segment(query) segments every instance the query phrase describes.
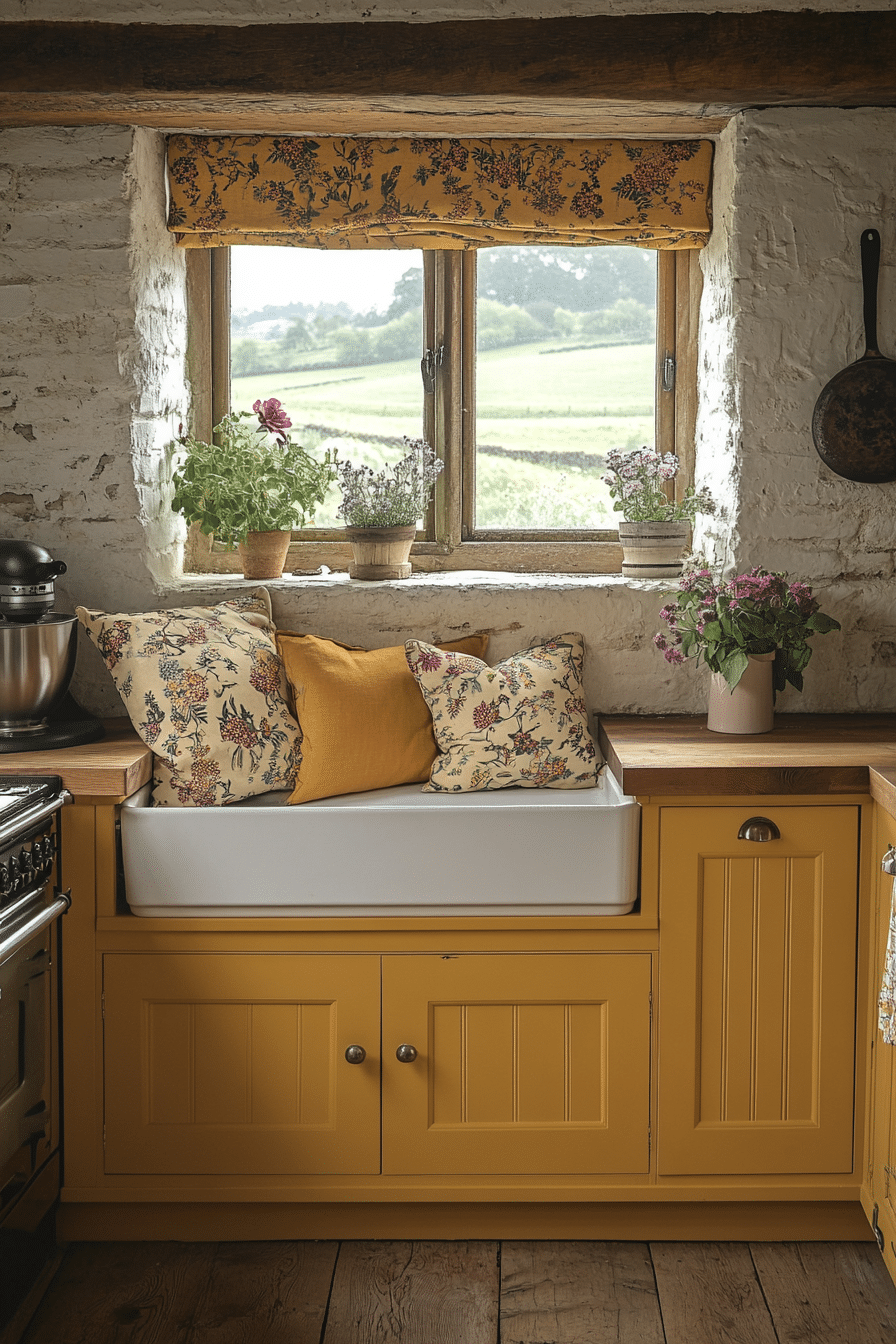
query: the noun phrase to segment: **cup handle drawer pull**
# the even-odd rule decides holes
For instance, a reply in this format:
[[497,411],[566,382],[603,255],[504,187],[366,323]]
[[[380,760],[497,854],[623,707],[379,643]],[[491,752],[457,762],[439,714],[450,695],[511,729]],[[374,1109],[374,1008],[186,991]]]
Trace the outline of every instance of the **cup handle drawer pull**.
[[366,1051],[362,1046],[353,1044],[348,1046],[345,1052],[345,1058],[348,1063],[355,1065],[363,1063],[366,1057]]
[[737,834],[737,839],[763,843],[780,839],[780,832],[776,824],[768,818],[757,816],[748,819],[741,826]]

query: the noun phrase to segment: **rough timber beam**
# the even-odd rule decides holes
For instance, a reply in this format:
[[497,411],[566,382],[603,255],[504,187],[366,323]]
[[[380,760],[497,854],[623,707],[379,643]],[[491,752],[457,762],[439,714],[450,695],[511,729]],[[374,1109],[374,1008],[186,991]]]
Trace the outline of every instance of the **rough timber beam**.
[[169,128],[289,130],[393,128],[436,134],[485,126],[492,131],[568,126],[570,134],[640,119],[650,125],[712,130],[737,108],[760,105],[896,105],[896,12],[827,13],[761,12],[423,23],[252,24],[245,26],[114,24],[77,22],[5,22],[0,25],[0,125],[130,122]]

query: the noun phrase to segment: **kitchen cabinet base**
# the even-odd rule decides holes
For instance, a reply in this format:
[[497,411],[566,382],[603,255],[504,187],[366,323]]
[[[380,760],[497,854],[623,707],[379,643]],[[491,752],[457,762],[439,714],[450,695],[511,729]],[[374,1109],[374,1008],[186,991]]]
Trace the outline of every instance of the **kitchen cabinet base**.
[[873,1240],[867,1219],[858,1201],[772,1202],[707,1203],[402,1204],[122,1203],[61,1204],[56,1228],[61,1241],[170,1240],[204,1241],[241,1240],[404,1239],[452,1240],[459,1239],[797,1241]]

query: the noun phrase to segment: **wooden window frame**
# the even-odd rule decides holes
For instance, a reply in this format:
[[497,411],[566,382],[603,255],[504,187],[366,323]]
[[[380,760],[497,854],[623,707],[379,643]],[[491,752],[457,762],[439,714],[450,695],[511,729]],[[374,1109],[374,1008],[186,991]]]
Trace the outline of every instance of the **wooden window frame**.
[[[445,461],[432,505],[412,550],[414,569],[419,572],[474,570],[533,573],[619,574],[622,551],[613,531],[567,531],[535,532],[474,529],[475,449],[475,251],[424,251],[424,350],[442,353],[431,393],[423,392],[423,432]],[[676,452],[682,465],[674,483],[676,498],[694,481],[697,359],[697,321],[702,280],[697,251],[658,252],[656,371],[656,442],[661,451]],[[187,251],[187,293],[189,320],[187,363],[192,390],[192,422],[196,436],[207,439],[229,406],[230,372],[230,296],[229,249]],[[348,569],[352,549],[335,530],[308,528],[296,531],[285,569],[296,574]],[[240,573],[240,558],[194,528],[190,529],[184,564],[187,572]],[[674,374],[669,387],[669,360]]]

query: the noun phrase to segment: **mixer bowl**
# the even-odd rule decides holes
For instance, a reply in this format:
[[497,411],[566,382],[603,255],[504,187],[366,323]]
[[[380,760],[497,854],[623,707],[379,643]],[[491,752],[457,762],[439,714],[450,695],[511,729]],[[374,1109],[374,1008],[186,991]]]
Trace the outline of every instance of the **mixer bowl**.
[[77,617],[50,611],[35,622],[0,621],[0,737],[45,730],[49,712],[68,690],[75,667],[77,644]]

